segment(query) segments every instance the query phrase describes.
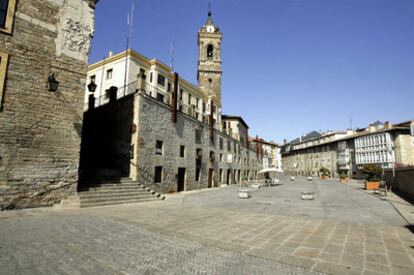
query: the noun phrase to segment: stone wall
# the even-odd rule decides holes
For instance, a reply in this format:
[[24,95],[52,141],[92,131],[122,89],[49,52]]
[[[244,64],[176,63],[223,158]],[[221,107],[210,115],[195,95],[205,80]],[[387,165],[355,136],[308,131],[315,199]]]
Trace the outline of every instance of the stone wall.
[[[12,34],[0,34],[0,51],[9,53],[9,63],[3,101],[3,108],[0,114],[0,209],[32,207],[51,205],[58,202],[76,190],[81,136],[84,90],[90,41],[93,31],[93,15],[94,1],[84,0],[19,0],[17,3]],[[48,92],[47,80],[50,73],[54,73],[60,84],[58,92]]]
[[407,196],[411,201],[414,201],[414,168],[396,168],[395,171],[395,180],[393,177],[392,169],[386,169],[385,172],[385,177],[387,184],[391,183],[392,185],[392,190],[395,190],[402,193],[402,194]]
[[[135,100],[137,107],[135,115],[138,131],[134,138],[133,144],[136,144],[135,156],[132,161],[136,171],[135,177],[140,181],[163,193],[173,192],[177,191],[177,178],[178,168],[186,168],[185,190],[208,188],[208,177],[209,169],[214,169],[213,177],[214,181],[213,186],[219,186],[226,183],[226,171],[231,170],[230,184],[238,182],[238,170],[241,174],[240,179],[249,172],[249,177],[255,177],[261,166],[254,150],[248,149],[232,138],[216,130],[214,132],[214,144],[210,138],[208,126],[182,113],[178,113],[177,124],[171,123],[171,107],[143,94],[135,94]],[[202,154],[200,180],[196,181],[196,149],[202,149]],[[163,166],[163,178],[161,183],[153,183],[155,166]],[[163,141],[163,155],[155,155],[156,140]],[[201,132],[201,143],[197,144],[195,134],[196,130]],[[185,157],[179,157],[180,145],[185,146]],[[220,138],[223,139],[223,149],[220,149]],[[228,152],[227,144],[229,140],[232,145]],[[209,159],[212,151],[214,155],[214,160]],[[219,177],[221,168],[223,176],[221,181]],[[230,154],[233,161],[228,162]],[[233,152],[236,143],[236,153]],[[222,160],[219,159],[222,153]],[[238,149],[240,144],[240,154]]]

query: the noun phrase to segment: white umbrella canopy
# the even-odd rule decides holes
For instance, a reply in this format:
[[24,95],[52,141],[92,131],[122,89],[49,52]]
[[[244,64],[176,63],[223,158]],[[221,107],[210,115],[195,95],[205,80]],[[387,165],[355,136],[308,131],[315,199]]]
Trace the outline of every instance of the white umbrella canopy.
[[261,170],[257,173],[260,174],[268,172],[283,172],[283,170],[275,168],[265,168]]

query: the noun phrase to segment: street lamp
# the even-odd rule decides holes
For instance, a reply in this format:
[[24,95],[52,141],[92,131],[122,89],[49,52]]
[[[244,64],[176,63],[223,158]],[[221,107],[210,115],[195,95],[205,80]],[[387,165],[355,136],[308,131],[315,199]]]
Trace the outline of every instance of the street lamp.
[[97,86],[93,80],[91,80],[91,82],[87,85],[89,92],[94,93],[97,87]]

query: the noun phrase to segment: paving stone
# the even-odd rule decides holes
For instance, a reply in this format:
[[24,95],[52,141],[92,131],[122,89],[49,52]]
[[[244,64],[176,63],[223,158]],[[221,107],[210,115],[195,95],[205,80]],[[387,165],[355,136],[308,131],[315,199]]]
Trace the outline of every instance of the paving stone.
[[300,247],[295,250],[293,255],[298,256],[304,257],[307,258],[317,258],[320,254],[321,253],[319,249],[312,248],[306,247]]
[[271,260],[275,261],[279,259],[283,254],[267,250],[255,248],[248,250],[245,253],[245,254],[253,256],[261,257],[262,258]]
[[362,270],[363,269],[360,269],[348,266],[344,266],[342,265],[329,263],[318,261],[314,267],[311,269],[330,274],[340,275],[345,274],[350,275],[357,274],[361,274]]
[[349,266],[361,269],[365,268],[364,267],[364,256],[363,254],[349,253],[344,253],[342,256],[341,262],[340,263],[345,266]]
[[383,273],[388,274],[392,273],[391,272],[391,267],[388,265],[379,264],[371,262],[366,262],[365,267],[365,269],[370,271]]
[[368,262],[380,264],[386,265],[390,264],[388,262],[387,256],[384,254],[376,254],[366,253],[365,255],[367,263]]
[[395,253],[391,252],[387,252],[387,254],[391,264],[391,266],[404,266],[413,268],[414,271],[414,261],[406,254]]
[[341,253],[343,252],[345,247],[344,245],[340,245],[336,244],[328,243],[324,248],[323,250],[330,253]]
[[299,257],[297,256],[285,255],[278,259],[278,263],[279,262],[291,265],[307,268],[311,268],[315,263],[317,261],[312,260],[308,258]]

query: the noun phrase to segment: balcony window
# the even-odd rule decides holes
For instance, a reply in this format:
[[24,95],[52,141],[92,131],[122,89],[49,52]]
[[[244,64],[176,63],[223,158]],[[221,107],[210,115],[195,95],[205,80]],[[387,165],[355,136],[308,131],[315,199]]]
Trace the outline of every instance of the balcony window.
[[113,69],[108,69],[106,72],[106,79],[112,79],[113,75]]
[[165,83],[166,79],[163,75],[159,74],[158,73],[157,82],[160,86],[165,87]]

